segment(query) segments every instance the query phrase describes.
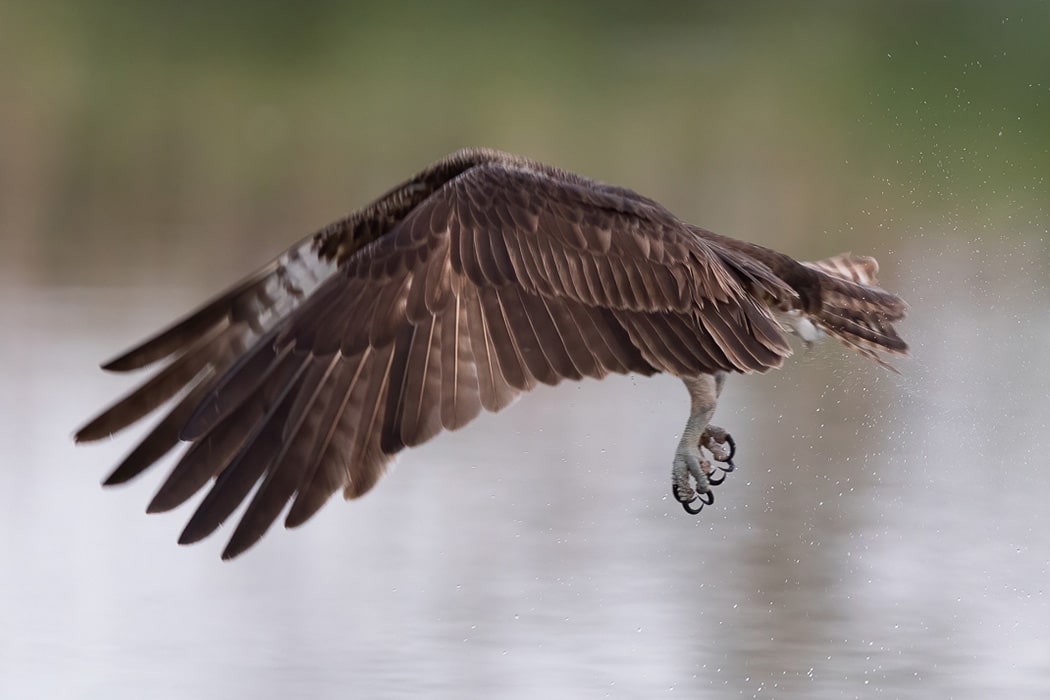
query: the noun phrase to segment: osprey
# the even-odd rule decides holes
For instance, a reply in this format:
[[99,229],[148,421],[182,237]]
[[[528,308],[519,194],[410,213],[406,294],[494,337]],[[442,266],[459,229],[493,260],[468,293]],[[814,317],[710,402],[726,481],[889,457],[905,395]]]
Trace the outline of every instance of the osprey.
[[691,410],[671,465],[673,496],[692,514],[714,501],[711,489],[732,469],[735,444],[727,431],[709,424],[727,373],[774,369],[791,353],[785,334],[792,331],[808,342],[824,332],[884,365],[880,352],[906,354],[907,346],[891,325],[905,316],[906,303],[877,286],[875,259],[844,254],[815,263],[800,262],[767,248],[721,236],[683,221],[649,198],[516,155],[485,149],[466,149],[447,156],[368,205],[295,244],[275,260],[161,332],[102,366],[123,373],[165,361],[151,378],[78,430],[76,442],[99,440],[127,427],[176,397],[173,407],[104,482],[118,484],[143,472],[182,441],[190,444],[148,506],[148,512],[172,510],[214,480],[178,541],[193,543],[215,531],[258,485],[222,556],[235,557],[257,542],[291,501],[284,523],[291,528],[308,520],[337,490],[354,499],[372,488],[395,453],[471,422],[482,410],[499,411],[534,386],[617,373],[669,373],[681,378],[691,397]]

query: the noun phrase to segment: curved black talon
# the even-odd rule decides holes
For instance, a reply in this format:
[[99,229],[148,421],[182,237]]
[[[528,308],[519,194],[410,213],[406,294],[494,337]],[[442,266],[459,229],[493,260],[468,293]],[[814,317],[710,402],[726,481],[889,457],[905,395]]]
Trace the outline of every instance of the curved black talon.
[[[674,497],[683,507],[686,512],[691,515],[697,515],[702,511],[705,505],[710,505],[713,501],[713,495],[711,499],[706,501],[695,494],[692,499],[688,501],[686,501],[680,498],[678,486],[676,484],[672,486],[672,492]],[[693,508],[691,504],[700,500],[700,506]]]
[[[702,494],[697,493],[690,501],[684,501],[679,496],[679,491],[677,485],[672,485],[672,492],[674,496],[682,505],[684,510],[691,515],[697,515],[703,510],[704,506],[713,504],[714,500],[714,493],[709,491]],[[699,506],[693,507],[691,504],[699,502]]]
[[[719,463],[717,468],[726,473],[732,472],[736,469],[732,458],[735,456],[736,448],[735,442],[731,435],[727,433],[724,442],[729,446],[729,453],[724,460],[715,457],[715,461]],[[711,483],[716,484],[721,483],[725,478],[723,475],[722,479],[716,482],[712,481]]]
[[732,471],[732,468],[727,470],[722,470],[722,474],[720,478],[716,478],[713,472],[707,475],[708,477],[708,481],[711,486],[718,486],[724,482],[729,471]]
[[690,502],[681,502],[683,508],[688,514],[692,515],[696,515],[700,513],[704,508],[704,504],[702,504],[698,507],[691,507]]
[[736,451],[735,441],[731,435],[727,433],[725,442],[729,445],[729,453],[724,462],[730,465],[731,469],[725,469],[725,471],[732,471],[733,467],[732,461]]

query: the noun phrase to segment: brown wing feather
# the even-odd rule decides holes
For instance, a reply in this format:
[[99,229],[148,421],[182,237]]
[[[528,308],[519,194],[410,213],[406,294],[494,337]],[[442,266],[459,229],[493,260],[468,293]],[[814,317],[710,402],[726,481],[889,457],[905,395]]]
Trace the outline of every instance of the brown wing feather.
[[330,384],[330,391],[319,419],[317,437],[302,470],[302,480],[286,519],[286,526],[293,527],[300,525],[312,516],[331,496],[345,485],[348,472],[340,458],[344,446],[353,442],[356,425],[351,419],[360,414],[367,385],[368,369],[375,353],[368,348],[357,357],[342,359]]
[[330,389],[328,382],[340,360],[337,354],[329,358],[310,358],[295,400],[284,423],[280,447],[273,456],[270,468],[237,525],[223,554],[223,558],[231,558],[244,551],[261,538],[273,523],[303,481],[303,472],[313,444],[318,440],[319,423],[313,410],[324,406],[317,400]]
[[77,432],[76,441],[90,441],[106,437],[136,422],[162,405],[187,387],[195,384],[199,376],[212,363],[218,364],[224,339],[222,326],[211,328],[206,335],[194,340],[189,348],[158,372],[153,377],[107,409]]
[[275,398],[273,405],[265,412],[232,460],[218,475],[210,490],[199,505],[178,539],[183,544],[196,542],[215,531],[243,501],[254,486],[268,472],[281,450],[282,434],[297,392],[302,387],[302,379],[310,364],[309,359],[291,355],[285,360],[290,369],[288,379]]
[[441,415],[442,425],[445,429],[454,430],[462,427],[475,418],[482,410],[481,392],[478,373],[483,368],[475,358],[468,324],[466,302],[461,295],[456,295],[454,302],[443,316],[441,391]]
[[138,475],[178,445],[180,441],[180,432],[186,421],[195,409],[200,401],[210,388],[208,383],[202,380],[196,384],[122,461],[103,482],[107,486],[123,483]]
[[377,352],[373,358],[372,371],[359,415],[354,440],[348,445],[341,446],[345,451],[347,477],[344,486],[344,495],[348,498],[356,498],[367,492],[378,480],[392,456],[391,452],[384,452],[379,445],[385,437],[395,448],[400,441],[399,436],[392,439],[382,422],[391,380],[391,370],[397,350],[392,343],[384,350]]

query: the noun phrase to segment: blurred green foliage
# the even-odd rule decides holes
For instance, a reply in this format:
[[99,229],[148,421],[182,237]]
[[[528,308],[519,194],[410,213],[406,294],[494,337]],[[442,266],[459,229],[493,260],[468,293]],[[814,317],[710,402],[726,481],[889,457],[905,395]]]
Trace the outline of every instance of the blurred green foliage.
[[355,206],[444,153],[465,145],[486,145],[519,152],[644,191],[699,224],[782,246],[822,237],[818,253],[856,245],[858,235],[880,237],[887,246],[930,225],[1045,231],[1050,144],[1049,4],[1041,2],[574,3],[376,2],[67,2],[0,4],[0,231],[27,257],[62,270],[109,256],[116,241],[134,258],[154,250],[179,256],[207,239],[243,250],[245,239],[258,240],[266,252]]

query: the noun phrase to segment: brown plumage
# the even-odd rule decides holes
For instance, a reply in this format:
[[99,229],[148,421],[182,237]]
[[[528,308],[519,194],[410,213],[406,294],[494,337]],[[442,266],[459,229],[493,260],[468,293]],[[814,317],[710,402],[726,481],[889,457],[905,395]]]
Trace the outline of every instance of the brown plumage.
[[214,481],[179,540],[192,543],[212,533],[259,484],[223,555],[232,558],[256,542],[291,501],[285,524],[293,527],[307,520],[339,489],[350,499],[369,491],[395,453],[471,422],[482,410],[499,411],[532,386],[613,373],[671,373],[684,378],[721,372],[754,372],[778,366],[790,352],[778,315],[795,312],[864,354],[907,352],[892,323],[904,317],[905,303],[876,286],[874,259],[840,256],[816,263],[800,263],[772,250],[722,237],[683,222],[651,199],[517,156],[471,148],[452,154],[348,217],[295,244],[273,262],[164,331],[104,365],[107,370],[124,372],[167,361],[154,377],[77,431],[76,441],[98,440],[121,430],[173,398],[174,407],[105,481],[113,485],[138,475],[181,442],[191,443],[148,507],[151,512],[174,508]]

